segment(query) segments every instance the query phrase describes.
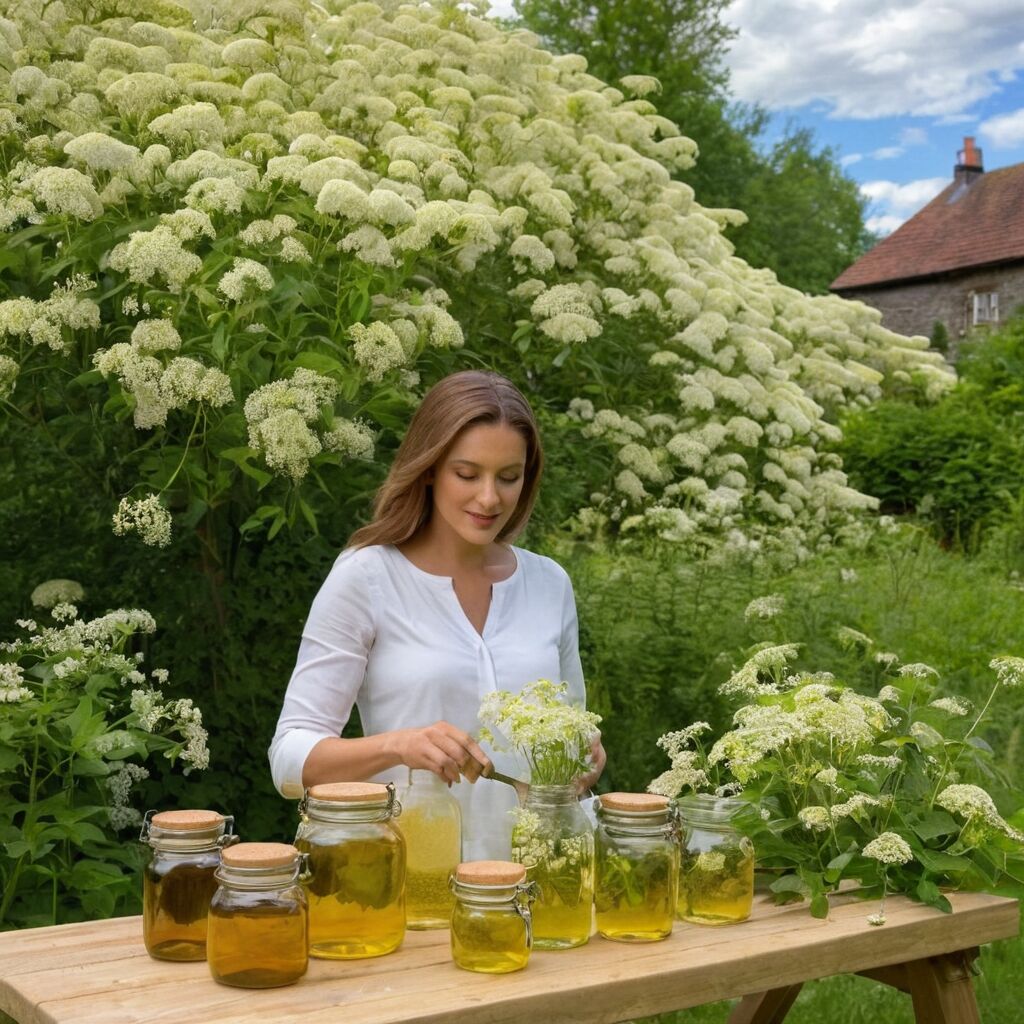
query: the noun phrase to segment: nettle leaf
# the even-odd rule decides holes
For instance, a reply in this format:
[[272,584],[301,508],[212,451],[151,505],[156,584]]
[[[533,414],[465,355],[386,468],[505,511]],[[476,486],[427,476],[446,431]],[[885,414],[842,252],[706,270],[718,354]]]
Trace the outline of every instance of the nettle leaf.
[[941,809],[934,809],[919,819],[909,821],[910,827],[919,838],[925,841],[960,832],[960,826],[951,815]]

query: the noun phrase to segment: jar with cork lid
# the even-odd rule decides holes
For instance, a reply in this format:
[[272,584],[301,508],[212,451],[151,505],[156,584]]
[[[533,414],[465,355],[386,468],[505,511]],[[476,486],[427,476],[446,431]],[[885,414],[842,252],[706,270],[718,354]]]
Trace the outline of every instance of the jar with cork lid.
[[203,960],[206,955],[208,910],[217,885],[215,877],[223,848],[238,840],[232,834],[233,818],[211,810],[191,809],[145,813],[139,840],[151,848],[152,853],[143,871],[143,935],[147,951],[155,958],[178,961]]
[[308,855],[308,874],[304,885],[308,896],[310,956],[329,959],[355,959],[384,955],[397,949],[405,936],[405,902],[406,854],[405,841],[394,820],[402,812],[392,784],[354,782],[319,784],[307,790],[300,805],[301,821],[295,838],[295,848]]
[[459,968],[482,973],[509,973],[526,968],[533,945],[532,922],[530,907],[536,897],[537,885],[526,881],[526,868],[518,863],[502,861],[476,861],[459,864],[450,881],[455,900],[451,923],[451,947],[453,960]]
[[676,911],[679,864],[679,847],[674,815],[666,797],[647,793],[618,793],[601,794],[597,809],[598,825],[596,837],[595,878],[595,912],[597,932],[607,939],[630,942],[658,941],[671,934]]
[[241,843],[223,851],[221,864],[216,873],[218,887],[210,904],[207,958],[213,979],[224,984],[246,988],[271,988],[293,983],[306,973],[308,962],[308,918],[306,894],[298,881],[305,858],[293,845],[280,843]]

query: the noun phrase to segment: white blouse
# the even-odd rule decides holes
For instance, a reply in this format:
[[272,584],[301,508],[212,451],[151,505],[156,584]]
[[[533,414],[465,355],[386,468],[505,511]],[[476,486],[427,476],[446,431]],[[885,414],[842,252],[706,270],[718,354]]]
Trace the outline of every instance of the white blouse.
[[[495,690],[521,691],[524,685],[539,678],[568,682],[571,702],[582,705],[585,699],[574,597],[568,574],[553,560],[515,547],[516,568],[508,578],[493,584],[491,602],[482,635],[478,634],[461,607],[450,577],[436,576],[418,568],[393,546],[371,546],[342,552],[313,602],[269,753],[273,781],[283,796],[296,798],[302,795],[302,770],[308,754],[321,739],[339,736],[356,704],[365,736],[403,728],[423,727],[443,719],[475,736],[479,728],[478,713],[481,698]],[[508,859],[515,795],[511,787],[482,778],[473,784],[464,781],[451,788],[463,810],[463,859]],[[500,772],[525,779],[528,767],[519,755],[498,752],[481,743]],[[400,766],[373,777],[375,781],[405,783],[408,769]]]

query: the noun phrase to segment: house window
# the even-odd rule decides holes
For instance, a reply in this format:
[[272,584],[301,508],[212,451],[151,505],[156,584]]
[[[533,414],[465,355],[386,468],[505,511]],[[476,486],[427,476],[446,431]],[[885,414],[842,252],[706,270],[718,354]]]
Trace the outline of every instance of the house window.
[[973,296],[973,325],[977,325],[993,323],[999,323],[998,292],[975,292]]

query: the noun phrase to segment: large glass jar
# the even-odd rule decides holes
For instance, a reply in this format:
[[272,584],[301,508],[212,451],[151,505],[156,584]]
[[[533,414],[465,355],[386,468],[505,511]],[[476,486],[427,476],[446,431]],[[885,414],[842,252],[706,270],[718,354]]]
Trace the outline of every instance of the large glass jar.
[[395,951],[403,940],[405,929],[404,892],[406,865],[405,841],[393,820],[402,811],[392,784],[356,783],[329,783],[309,788],[300,805],[301,820],[294,845],[308,856],[308,880],[304,882],[309,902],[310,955],[328,959],[354,959],[379,956]]
[[450,883],[455,903],[451,921],[451,949],[454,962],[463,969],[484,973],[507,973],[523,969],[527,964],[532,946],[532,927],[530,906],[536,888],[525,881],[526,869],[520,864],[502,861],[476,861],[458,865]]
[[180,961],[202,960],[206,957],[207,917],[210,903],[217,886],[215,872],[220,863],[222,848],[237,840],[232,834],[233,818],[210,810],[157,811],[146,812],[139,840],[150,847],[152,852],[143,871],[143,933],[146,949],[153,958]]
[[293,983],[306,973],[308,961],[308,920],[306,895],[298,880],[303,858],[294,846],[279,843],[241,843],[224,851],[216,875],[219,885],[210,904],[207,957],[213,979],[224,984],[246,988],[271,988]]
[[609,793],[599,797],[595,868],[595,911],[597,932],[604,937],[620,941],[642,942],[664,939],[671,933],[676,910],[679,863],[679,849],[673,813],[666,797],[643,793]]
[[454,900],[449,884],[449,878],[461,861],[461,813],[459,804],[444,781],[432,772],[409,769],[409,782],[399,793],[402,811],[399,827],[406,841],[406,926],[411,929],[445,928],[449,926]]
[[744,921],[750,914],[753,896],[754,850],[752,842],[733,826],[733,818],[746,805],[736,798],[721,798],[706,794],[693,794],[677,801],[683,829],[678,899],[678,917],[694,923],[716,925]]
[[524,806],[518,810],[512,836],[512,859],[527,868],[527,879],[537,885],[537,898],[533,913],[534,948],[545,950],[565,949],[586,944],[592,931],[594,829],[579,803],[574,786],[531,785]]

